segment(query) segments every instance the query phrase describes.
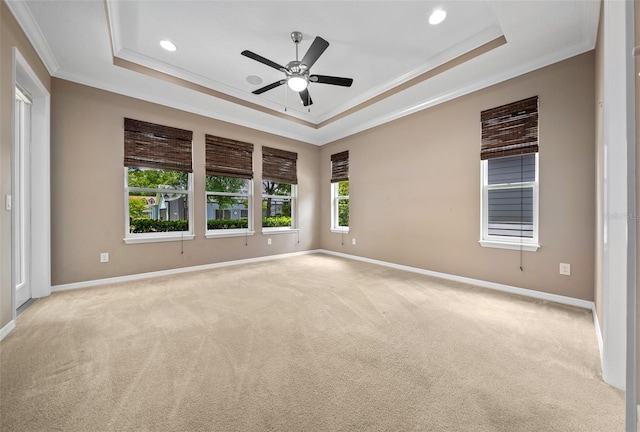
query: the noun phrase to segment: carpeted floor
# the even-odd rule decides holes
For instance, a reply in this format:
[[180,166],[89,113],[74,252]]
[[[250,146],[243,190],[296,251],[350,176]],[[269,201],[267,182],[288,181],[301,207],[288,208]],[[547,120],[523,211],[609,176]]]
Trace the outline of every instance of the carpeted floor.
[[590,311],[532,300],[332,256],[317,254],[128,283],[59,293],[38,301],[18,317],[16,330],[0,344],[0,430],[7,431],[546,431],[622,431],[624,427],[624,394],[601,382],[597,343]]

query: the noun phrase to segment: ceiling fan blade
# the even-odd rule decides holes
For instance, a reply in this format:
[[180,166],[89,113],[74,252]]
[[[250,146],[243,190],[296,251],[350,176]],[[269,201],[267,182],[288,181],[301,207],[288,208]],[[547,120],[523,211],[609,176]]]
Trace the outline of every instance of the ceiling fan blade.
[[319,75],[311,75],[308,79],[312,82],[342,86],[349,87],[353,84],[353,78],[347,78],[331,76]]
[[284,84],[287,81],[283,80],[280,80],[268,85],[253,91],[252,93],[258,95],[277,87]]
[[278,70],[279,70],[283,71],[287,69],[278,64],[259,55],[247,50],[243,50],[241,54],[247,57],[257,61]]
[[305,65],[309,68],[315,63],[322,54],[329,46],[329,42],[318,36],[314,40],[312,44],[303,58],[301,63]]
[[308,89],[305,89],[301,91],[300,90],[299,94],[302,102],[305,107],[313,104],[313,102],[310,96]]

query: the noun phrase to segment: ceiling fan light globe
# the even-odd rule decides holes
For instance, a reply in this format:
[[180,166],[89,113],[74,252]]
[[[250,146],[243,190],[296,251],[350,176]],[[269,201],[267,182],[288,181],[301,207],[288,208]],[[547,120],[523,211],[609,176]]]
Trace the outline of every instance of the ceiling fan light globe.
[[291,76],[287,81],[288,86],[294,91],[298,92],[302,91],[306,89],[308,84],[307,80],[302,77],[298,76]]
[[428,20],[431,25],[435,25],[439,24],[444,21],[447,15],[446,11],[442,9],[437,9],[433,11]]

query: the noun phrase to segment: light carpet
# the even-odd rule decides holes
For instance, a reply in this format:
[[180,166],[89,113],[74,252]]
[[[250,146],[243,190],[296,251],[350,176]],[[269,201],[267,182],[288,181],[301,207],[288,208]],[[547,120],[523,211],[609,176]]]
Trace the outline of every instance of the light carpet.
[[520,297],[379,266],[320,254],[316,254],[59,293],[38,301],[18,317],[16,330],[0,343],[0,424],[2,431],[514,431],[622,431],[624,427],[624,394],[602,382],[596,337],[590,311]]

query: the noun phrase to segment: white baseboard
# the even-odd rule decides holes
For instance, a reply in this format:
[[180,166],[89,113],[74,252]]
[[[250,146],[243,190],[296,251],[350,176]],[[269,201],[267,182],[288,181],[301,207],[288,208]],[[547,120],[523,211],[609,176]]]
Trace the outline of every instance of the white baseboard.
[[604,370],[604,351],[602,334],[596,309],[594,304],[592,311],[597,340],[599,349],[601,365],[602,370]]
[[481,287],[548,301],[594,310],[594,303],[590,301],[527,289],[501,284],[475,279],[427,270],[373,259],[326,250],[321,249],[318,252],[379,265],[412,272]]
[[15,320],[11,320],[1,329],[0,330],[0,341],[1,341],[9,334],[15,329],[16,325]]
[[286,258],[302,255],[317,253],[322,252],[319,250],[310,250],[297,252],[273,255],[230,261],[209,264],[197,266],[193,266],[159,271],[123,276],[94,280],[52,286],[50,291],[55,292],[77,289],[95,287],[104,285],[138,280],[158,277],[178,274],[212,269],[237,265],[253,263]]

